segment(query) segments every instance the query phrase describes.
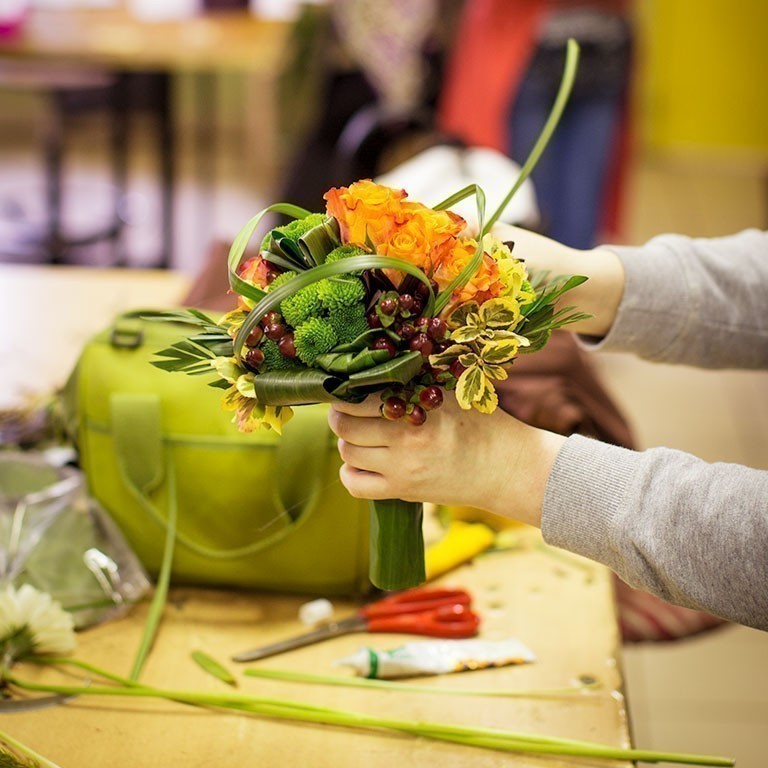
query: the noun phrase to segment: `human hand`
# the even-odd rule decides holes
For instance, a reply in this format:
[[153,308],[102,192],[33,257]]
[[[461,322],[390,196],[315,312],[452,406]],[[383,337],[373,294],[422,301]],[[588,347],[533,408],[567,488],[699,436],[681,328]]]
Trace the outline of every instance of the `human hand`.
[[567,274],[588,276],[588,280],[565,294],[557,305],[574,306],[593,317],[565,326],[567,330],[594,336],[604,336],[612,326],[623,293],[625,277],[623,267],[617,255],[607,248],[597,248],[586,252],[568,247],[556,241],[525,229],[505,224],[495,224],[491,233],[505,242],[514,241],[513,255],[524,261],[529,272],[538,271],[549,272],[552,277]]
[[547,478],[564,438],[526,425],[498,409],[492,414],[482,414],[473,409],[462,410],[450,392],[440,409],[430,412],[426,422],[417,428],[406,421],[387,421],[380,416],[380,397],[374,394],[361,404],[334,403],[329,414],[329,426],[339,438],[339,451],[344,462],[340,472],[341,480],[351,495],[358,498],[379,499],[391,498],[475,507],[538,526]]

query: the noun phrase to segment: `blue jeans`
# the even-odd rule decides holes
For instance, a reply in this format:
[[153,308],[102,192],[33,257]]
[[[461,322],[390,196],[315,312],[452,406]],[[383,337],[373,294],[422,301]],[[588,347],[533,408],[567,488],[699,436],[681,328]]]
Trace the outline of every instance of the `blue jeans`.
[[[542,219],[542,231],[556,240],[572,247],[583,249],[594,247],[599,236],[607,179],[616,144],[628,69],[628,50],[616,54],[613,67],[600,69],[600,76],[577,84],[556,130],[532,175]],[[510,157],[522,165],[539,135],[553,103],[559,82],[559,73],[553,77],[552,67],[541,67],[537,55],[525,76],[510,112],[508,150]]]

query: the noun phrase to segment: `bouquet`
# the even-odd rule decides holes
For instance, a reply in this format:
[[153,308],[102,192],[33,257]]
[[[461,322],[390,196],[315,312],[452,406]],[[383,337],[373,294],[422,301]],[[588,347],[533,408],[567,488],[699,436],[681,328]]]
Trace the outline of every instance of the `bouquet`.
[[[252,218],[235,238],[228,256],[230,286],[238,298],[238,307],[217,320],[195,309],[163,315],[162,319],[193,322],[199,332],[158,353],[157,367],[192,374],[215,374],[213,385],[224,389],[223,404],[240,430],[272,429],[279,433],[292,415],[292,406],[338,400],[357,402],[378,392],[383,419],[405,420],[417,429],[451,392],[462,408],[491,413],[499,404],[493,382],[503,380],[517,356],[543,348],[554,329],[586,317],[571,307],[555,310],[555,301],[586,277],[530,274],[512,252],[513,244],[502,242],[489,231],[533,167],[560,117],[573,81],[579,48],[571,42],[561,88],[545,128],[512,189],[493,215],[486,220],[483,190],[472,184],[433,208],[408,199],[407,192],[363,180],[326,192],[326,212],[312,212],[286,203],[273,204]],[[424,581],[422,504],[392,500],[372,502],[370,580],[381,589],[404,589]],[[273,228],[262,239],[258,254],[244,260],[246,248],[263,217],[272,211],[294,219],[289,224]],[[472,194],[476,196],[479,230],[475,238],[466,233],[466,222],[449,208]]]

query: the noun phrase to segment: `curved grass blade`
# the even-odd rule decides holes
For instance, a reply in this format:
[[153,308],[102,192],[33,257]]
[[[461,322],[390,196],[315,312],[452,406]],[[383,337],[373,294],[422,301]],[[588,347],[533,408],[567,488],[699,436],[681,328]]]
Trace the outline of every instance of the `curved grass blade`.
[[480,237],[486,234],[498,220],[506,207],[533,170],[550,140],[555,129],[560,120],[572,90],[578,65],[580,48],[578,44],[574,39],[569,39],[567,44],[565,66],[559,89],[549,115],[540,135],[524,164],[515,182],[497,209],[480,228]]
[[405,261],[394,258],[375,255],[350,256],[337,262],[323,264],[301,273],[284,284],[266,294],[262,293],[257,303],[245,319],[235,338],[234,349],[235,355],[239,360],[241,351],[250,332],[265,314],[279,306],[282,301],[305,287],[326,278],[359,270],[383,268],[392,268],[411,274],[429,287],[429,298],[424,311],[425,315],[433,309],[435,300],[428,278],[420,269]]
[[[437,316],[447,305],[456,289],[466,284],[477,271],[482,261],[484,253],[482,238],[479,239],[475,253],[472,258],[456,277],[436,298],[434,311]],[[478,228],[483,232],[486,201],[484,191],[477,185],[473,183],[456,194],[461,195],[456,202],[475,193],[478,217]],[[446,201],[453,205],[452,200],[458,196],[454,195]]]
[[301,207],[285,203],[277,203],[267,207],[251,218],[240,231],[233,241],[227,258],[229,273],[229,281],[231,289],[241,295],[254,301],[259,301],[267,294],[240,278],[236,272],[246,248],[254,232],[267,213],[280,213],[298,219],[306,217],[310,212]]

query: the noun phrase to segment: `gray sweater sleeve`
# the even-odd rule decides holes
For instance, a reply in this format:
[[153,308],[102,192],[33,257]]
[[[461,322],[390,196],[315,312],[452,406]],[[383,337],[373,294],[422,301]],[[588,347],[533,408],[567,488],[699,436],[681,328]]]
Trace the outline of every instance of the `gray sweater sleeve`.
[[[710,464],[682,452],[660,447],[636,452],[571,435],[559,452],[548,481],[542,512],[542,532],[547,542],[606,564],[629,583],[675,603],[709,612],[746,625],[768,631],[768,472],[723,462]],[[768,234],[751,230],[729,238],[694,240],[677,236],[663,236],[638,249],[617,248],[628,278],[615,324],[606,338],[588,347],[633,352],[647,359],[712,367],[768,368]]]
[[687,364],[705,368],[768,368],[768,231],[746,230],[734,236],[709,239],[694,239],[676,235],[661,235],[640,247],[609,247],[619,255],[625,271],[625,290],[613,325],[607,336],[600,341],[581,338],[588,347],[608,351],[630,352],[646,359],[661,362]]

